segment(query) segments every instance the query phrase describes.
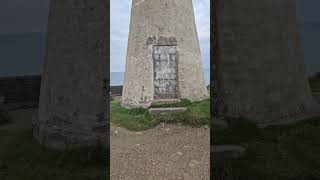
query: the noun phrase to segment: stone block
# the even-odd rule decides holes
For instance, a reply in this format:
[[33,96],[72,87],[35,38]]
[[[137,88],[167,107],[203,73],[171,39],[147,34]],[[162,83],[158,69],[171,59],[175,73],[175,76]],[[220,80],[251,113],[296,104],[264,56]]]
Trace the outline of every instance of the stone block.
[[172,107],[168,108],[151,108],[147,111],[149,111],[149,113],[154,114],[166,114],[175,113],[179,113],[187,111],[187,108],[183,107]]

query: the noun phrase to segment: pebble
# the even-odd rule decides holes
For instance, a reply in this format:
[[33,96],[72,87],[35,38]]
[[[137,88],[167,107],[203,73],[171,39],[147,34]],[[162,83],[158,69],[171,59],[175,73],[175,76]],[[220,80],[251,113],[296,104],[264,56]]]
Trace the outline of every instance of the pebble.
[[188,166],[192,168],[195,167],[198,163],[199,165],[199,162],[195,160],[191,160],[191,162],[187,165],[190,165]]

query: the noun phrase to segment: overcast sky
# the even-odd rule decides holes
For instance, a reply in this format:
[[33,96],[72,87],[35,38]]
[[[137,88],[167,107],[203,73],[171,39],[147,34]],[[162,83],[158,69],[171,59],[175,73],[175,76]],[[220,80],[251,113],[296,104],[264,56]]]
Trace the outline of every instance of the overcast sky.
[[46,31],[47,20],[48,16],[48,12],[49,0],[0,0],[0,33],[15,33],[38,32],[42,32]]
[[[14,33],[37,32],[44,32],[46,29],[48,10],[49,0],[0,0],[0,33]],[[320,21],[320,13],[319,9],[320,5],[320,0],[297,0],[298,14],[300,21]],[[119,23],[125,23],[129,22],[131,0],[110,0],[111,4],[111,15],[118,17]],[[197,23],[203,22],[205,25],[206,21],[201,19],[209,12],[209,0],[193,0],[196,16],[198,18]],[[113,21],[112,25],[116,25],[114,21]],[[122,20],[124,22],[119,22]],[[205,31],[199,30],[201,32]]]
[[[0,0],[0,34],[7,33],[17,33],[40,32],[45,32],[47,24],[49,0]],[[130,15],[130,10],[131,0],[110,0],[111,4],[111,71],[124,71],[124,67],[129,27]],[[205,68],[209,68],[209,12],[210,12],[209,5],[210,0],[193,0],[197,28],[201,47],[203,64]],[[319,9],[320,5],[320,0],[297,0],[299,23],[308,22],[320,22],[320,13]]]
[[[111,32],[111,46],[110,57],[111,55],[111,60],[110,64],[111,72],[123,72],[126,58],[126,54],[128,37],[130,20],[131,6],[131,0],[110,0]],[[204,68],[209,69],[210,67],[210,57],[209,59],[210,51],[210,0],[193,0],[196,22],[197,29],[198,33],[202,56],[202,60]]]

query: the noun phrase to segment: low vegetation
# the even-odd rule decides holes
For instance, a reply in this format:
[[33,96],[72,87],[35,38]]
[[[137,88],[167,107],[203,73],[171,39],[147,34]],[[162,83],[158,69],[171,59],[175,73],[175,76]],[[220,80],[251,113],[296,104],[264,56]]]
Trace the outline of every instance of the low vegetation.
[[0,109],[0,126],[11,122],[11,118],[7,112],[3,110]]
[[61,151],[50,150],[39,145],[32,136],[32,130],[17,133],[16,131],[12,132],[5,130],[0,130],[0,179],[3,180],[70,180],[74,179],[79,180],[105,180],[107,175],[107,167],[110,165],[106,158],[108,153],[105,148],[84,148],[73,151],[59,152]]
[[309,77],[309,80],[310,86],[313,92],[318,93],[316,92],[320,92],[320,72],[313,75],[314,76]]
[[320,118],[312,118],[295,124],[289,125],[274,126],[263,129],[257,128],[254,124],[244,119],[229,119],[229,129],[221,130],[218,129],[214,130],[214,144],[237,144],[247,148],[246,154],[242,157],[240,159],[230,160],[224,163],[214,163],[213,172],[216,180],[288,180],[304,180],[315,179],[316,177],[320,177],[320,143],[319,139],[320,135]]
[[126,109],[121,107],[120,103],[115,101],[111,101],[111,122],[117,125],[122,126],[130,130],[142,130],[154,127],[160,123],[179,123],[191,125],[196,126],[207,124],[209,124],[210,118],[210,114],[209,116],[210,110],[210,101],[208,100],[201,101],[195,102],[191,102],[187,100],[182,100],[181,102],[173,104],[167,105],[156,105],[151,107],[187,107],[188,110],[185,112],[170,114],[150,114],[147,109],[138,108],[132,109]]

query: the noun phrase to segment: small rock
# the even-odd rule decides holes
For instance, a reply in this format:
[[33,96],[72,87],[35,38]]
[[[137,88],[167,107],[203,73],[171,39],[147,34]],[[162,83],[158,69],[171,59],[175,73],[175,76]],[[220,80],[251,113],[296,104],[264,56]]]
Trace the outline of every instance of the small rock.
[[144,133],[140,132],[136,132],[136,135],[142,135]]
[[117,134],[118,134],[118,130],[115,130],[114,133]]
[[183,153],[181,152],[177,152],[178,155],[183,155]]
[[167,128],[165,130],[166,132],[170,132],[168,131],[171,129]]
[[191,160],[188,165],[188,166],[192,168],[196,166],[198,163],[199,165],[199,162],[195,160]]
[[195,165],[196,164],[189,163],[189,167],[193,168]]

